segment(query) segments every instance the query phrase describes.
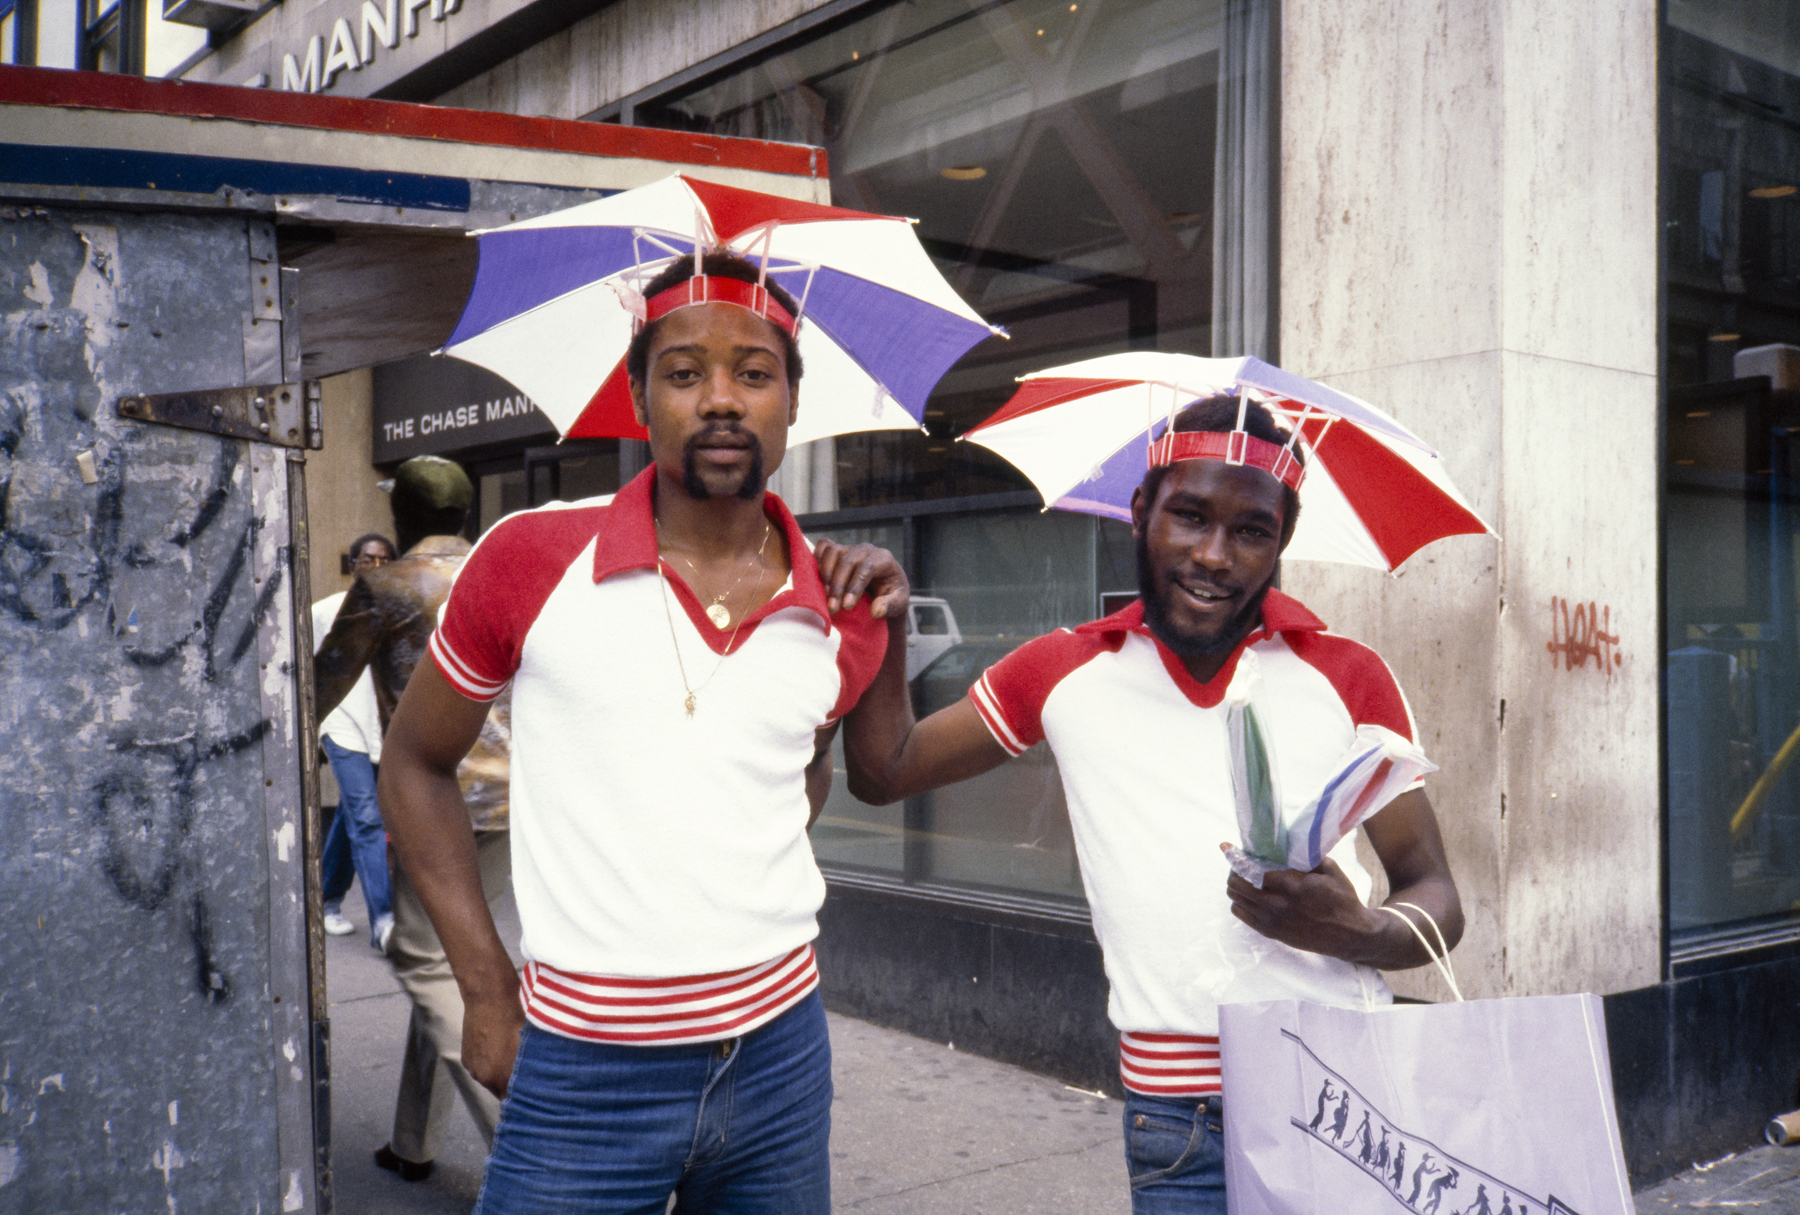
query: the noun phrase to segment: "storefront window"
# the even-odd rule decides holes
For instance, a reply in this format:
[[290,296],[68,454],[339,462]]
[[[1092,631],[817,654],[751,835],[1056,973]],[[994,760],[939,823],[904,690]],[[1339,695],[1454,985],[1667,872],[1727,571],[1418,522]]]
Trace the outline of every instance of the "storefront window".
[[[915,593],[907,635],[907,670],[915,711],[922,716],[957,702],[989,666],[1032,637],[1097,617],[1101,595],[1131,587],[1135,578],[1131,536],[1125,524],[1073,514],[1042,514],[1033,506],[920,515],[892,525],[816,529],[813,534],[846,543],[869,542],[906,557],[915,569]],[[870,807],[847,793],[840,742],[832,795],[812,836],[822,862],[938,883],[1072,899],[1081,891],[1060,778],[1048,748],[1040,744],[993,773],[912,799],[906,806]]]
[[484,533],[506,515],[554,501],[575,501],[616,492],[622,482],[618,440],[576,441],[553,447],[530,447],[498,457],[475,459],[459,456],[475,475],[477,535]]
[[[620,118],[641,125],[823,145],[829,152],[833,201],[860,210],[915,217],[921,241],[947,279],[988,320],[1011,333],[979,344],[938,384],[919,431],[851,435],[826,444],[835,474],[835,499],[801,518],[810,535],[878,542],[904,558],[916,589],[907,656],[915,708],[925,713],[955,702],[991,663],[1038,634],[1097,618],[1103,594],[1131,596],[1137,582],[1127,527],[1043,509],[1035,492],[1010,464],[959,437],[1008,400],[1021,373],[1129,349],[1275,355],[1266,345],[1215,351],[1215,332],[1266,333],[1272,306],[1266,292],[1253,309],[1220,295],[1218,266],[1256,243],[1254,273],[1224,276],[1268,285],[1270,215],[1241,188],[1224,208],[1215,182],[1238,180],[1253,163],[1258,190],[1272,181],[1270,72],[1273,9],[1259,0],[874,0],[831,26],[774,46],[706,79],[629,99]],[[986,776],[891,808],[865,807],[844,791],[842,767],[813,842],[830,867],[1013,896],[1078,901],[1081,892],[1060,781],[1052,758],[1042,746]],[[1254,73],[1221,65],[1263,63]]]
[[1800,751],[1800,364],[1800,126],[1800,7],[1669,0],[1665,33],[1661,164],[1664,234],[1666,736],[1670,926],[1678,942],[1800,910],[1800,765],[1791,762]]

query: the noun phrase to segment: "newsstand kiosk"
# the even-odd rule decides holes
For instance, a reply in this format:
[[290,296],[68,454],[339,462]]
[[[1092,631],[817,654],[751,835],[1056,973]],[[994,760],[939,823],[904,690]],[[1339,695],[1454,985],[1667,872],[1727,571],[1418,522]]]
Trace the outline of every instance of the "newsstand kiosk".
[[304,481],[307,451],[320,443],[319,376],[435,349],[452,329],[475,271],[476,243],[464,235],[681,172],[745,187],[825,202],[823,153],[792,146],[419,106],[0,66],[0,839],[0,1212],[330,1213],[330,1052],[318,887],[318,824]]

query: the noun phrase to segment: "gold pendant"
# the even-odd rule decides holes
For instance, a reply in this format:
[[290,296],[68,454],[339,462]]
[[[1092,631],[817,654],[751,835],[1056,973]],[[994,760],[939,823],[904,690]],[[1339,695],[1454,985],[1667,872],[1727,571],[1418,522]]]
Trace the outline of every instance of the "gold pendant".
[[705,609],[705,613],[715,627],[722,630],[731,623],[731,615],[729,611],[722,603],[714,602]]
[[696,706],[696,697],[693,692],[689,692],[686,697],[684,703],[687,718],[691,719],[694,715]]

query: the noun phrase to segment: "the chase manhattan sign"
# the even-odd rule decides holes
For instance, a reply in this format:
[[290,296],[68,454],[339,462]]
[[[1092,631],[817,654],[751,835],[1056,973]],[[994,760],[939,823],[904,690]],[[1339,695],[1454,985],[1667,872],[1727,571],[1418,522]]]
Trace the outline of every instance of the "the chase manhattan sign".
[[377,366],[373,371],[372,462],[384,464],[424,454],[440,454],[523,440],[554,440],[556,427],[516,387],[480,367],[448,357],[419,356]]

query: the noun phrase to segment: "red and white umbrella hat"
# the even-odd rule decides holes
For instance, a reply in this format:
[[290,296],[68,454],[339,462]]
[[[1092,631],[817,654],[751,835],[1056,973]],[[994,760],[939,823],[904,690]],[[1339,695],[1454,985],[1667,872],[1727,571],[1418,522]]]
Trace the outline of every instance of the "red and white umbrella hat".
[[[961,437],[1001,454],[1031,480],[1050,507],[1130,521],[1130,499],[1151,461],[1211,457],[1263,467],[1298,490],[1303,510],[1284,558],[1334,561],[1393,571],[1422,546],[1451,535],[1496,534],[1453,485],[1436,452],[1414,433],[1365,401],[1249,357],[1217,359],[1158,352],[1125,352],[1027,374],[1009,403]],[[1263,404],[1290,433],[1286,449],[1272,446],[1239,431],[1213,437],[1164,436],[1176,412],[1197,399],[1223,394]],[[1292,447],[1305,455],[1303,475],[1291,462]]]
[[443,353],[487,367],[525,392],[567,437],[646,437],[633,418],[622,360],[635,328],[647,316],[641,288],[677,258],[718,249],[734,252],[759,266],[767,282],[781,285],[800,305],[794,329],[806,367],[798,421],[789,434],[790,445],[834,434],[920,427],[926,399],[942,374],[975,343],[1002,331],[986,324],[951,288],[920,245],[909,220],[854,211],[678,176],[480,234],[480,260],[469,302]]

